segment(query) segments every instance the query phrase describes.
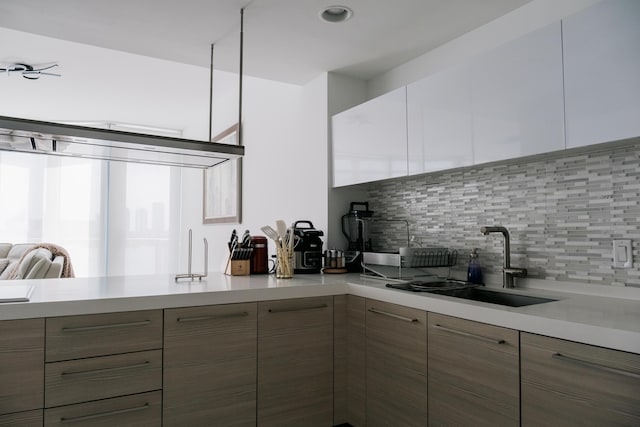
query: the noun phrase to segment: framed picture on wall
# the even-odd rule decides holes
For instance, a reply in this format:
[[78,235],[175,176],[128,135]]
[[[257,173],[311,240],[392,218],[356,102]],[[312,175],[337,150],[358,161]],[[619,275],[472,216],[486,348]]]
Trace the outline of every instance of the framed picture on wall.
[[[241,223],[242,193],[242,158],[227,161],[204,170],[203,203],[203,224],[227,223]],[[212,142],[237,145],[238,123],[212,138]]]

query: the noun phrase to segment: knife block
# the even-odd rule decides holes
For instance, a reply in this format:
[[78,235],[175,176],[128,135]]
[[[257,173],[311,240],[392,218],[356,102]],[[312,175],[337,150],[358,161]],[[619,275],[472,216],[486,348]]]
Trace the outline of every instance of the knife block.
[[250,274],[250,260],[230,260],[226,273],[227,275],[236,276],[242,276]]

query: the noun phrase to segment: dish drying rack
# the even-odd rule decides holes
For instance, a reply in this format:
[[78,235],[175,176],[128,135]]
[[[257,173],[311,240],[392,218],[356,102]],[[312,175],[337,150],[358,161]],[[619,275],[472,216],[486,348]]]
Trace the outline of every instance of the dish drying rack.
[[421,269],[425,268],[451,267],[457,263],[457,251],[439,247],[421,248],[422,247],[414,248],[405,247],[400,248],[398,252],[389,253],[381,252],[364,252],[362,257],[363,277],[373,277],[385,279],[397,279],[404,280],[422,276],[430,276],[432,274]]

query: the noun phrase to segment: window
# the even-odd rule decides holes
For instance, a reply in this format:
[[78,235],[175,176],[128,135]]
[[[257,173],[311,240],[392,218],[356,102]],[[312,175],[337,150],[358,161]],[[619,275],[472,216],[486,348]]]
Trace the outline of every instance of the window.
[[112,275],[164,273],[177,270],[177,244],[179,237],[179,217],[180,169],[168,167],[9,152],[0,152],[0,241],[14,243],[54,243],[65,247],[70,254],[77,277]]

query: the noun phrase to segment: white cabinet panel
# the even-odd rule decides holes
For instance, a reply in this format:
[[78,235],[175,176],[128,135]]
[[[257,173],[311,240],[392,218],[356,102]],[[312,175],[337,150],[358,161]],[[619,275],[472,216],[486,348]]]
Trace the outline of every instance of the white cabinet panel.
[[471,64],[474,159],[475,164],[530,155],[564,149],[564,126],[561,33],[559,22],[519,38],[473,60]]
[[581,146],[640,136],[640,0],[616,0],[603,2],[563,20],[563,39],[566,107],[567,148]]
[[333,165],[333,185],[336,187],[407,175],[407,141],[406,88],[402,87],[343,112],[332,116]]
[[409,174],[416,174],[471,165],[473,161],[472,142],[472,125],[468,66],[464,65],[449,69],[407,86],[408,146]]

